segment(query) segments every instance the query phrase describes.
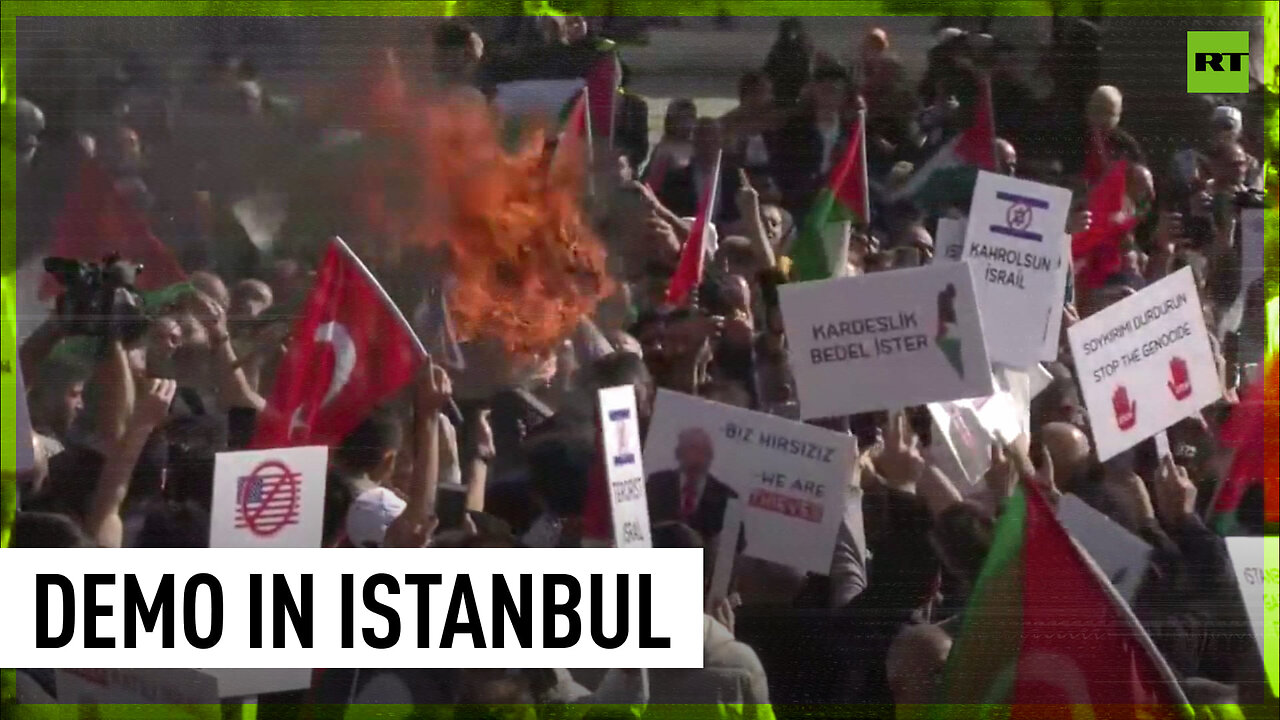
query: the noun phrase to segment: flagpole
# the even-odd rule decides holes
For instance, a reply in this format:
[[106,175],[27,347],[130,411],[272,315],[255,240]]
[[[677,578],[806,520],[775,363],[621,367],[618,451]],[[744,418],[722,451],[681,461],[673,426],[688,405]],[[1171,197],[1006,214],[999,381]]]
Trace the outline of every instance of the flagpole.
[[618,97],[621,86],[621,75],[620,58],[616,50],[610,52],[612,59],[612,70],[610,87],[611,93],[609,104],[609,147],[612,151],[615,146],[615,134],[617,123],[617,107]]
[[587,189],[588,197],[595,198],[594,165],[594,149],[593,130],[591,118],[591,103],[588,84],[582,87],[582,96],[584,123],[585,154],[587,165]]
[[427,352],[425,347],[411,325],[369,269],[340,237],[334,236],[331,241],[364,276],[377,293],[384,304],[413,341],[415,348],[421,357],[427,357]]
[[866,226],[865,230],[869,235],[871,222],[870,209],[870,189],[868,177],[867,156],[868,151],[866,137],[866,109],[864,107],[859,109],[860,146],[859,151],[861,155],[861,167],[863,194],[863,220]]
[[981,93],[980,101],[985,105],[986,115],[991,125],[991,156],[994,172],[1000,173],[998,149],[998,138],[995,129],[994,106],[989,72],[985,70],[980,73]]
[[[718,204],[718,199],[721,169],[722,150],[718,150],[715,162],[710,186],[707,190],[707,196],[705,200],[705,214],[700,230],[702,236],[698,240],[699,246],[697,272],[698,285],[700,285],[705,273],[705,261],[707,250],[706,238]],[[698,286],[694,285],[693,292],[697,292]],[[694,239],[690,237],[686,242],[690,242]]]
[[[1155,645],[1127,603],[1109,579],[1097,565],[1093,558],[1065,528],[1061,529],[1070,542],[1078,557],[1093,576],[1097,584],[1101,587],[1113,606],[1118,611],[1133,632],[1138,642],[1152,660],[1163,681],[1167,684],[1177,703],[1183,707],[1187,720],[1191,720],[1190,705],[1174,673],[1167,663],[1162,653]],[[1024,481],[1025,492],[1036,494],[1036,500],[1048,504],[1047,500],[1038,488]]]

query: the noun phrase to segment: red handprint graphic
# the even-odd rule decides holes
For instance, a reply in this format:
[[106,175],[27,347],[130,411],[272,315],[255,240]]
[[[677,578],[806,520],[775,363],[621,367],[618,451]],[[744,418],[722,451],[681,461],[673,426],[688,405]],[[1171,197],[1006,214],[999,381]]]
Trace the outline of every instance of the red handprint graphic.
[[1112,401],[1118,427],[1123,431],[1131,430],[1136,423],[1136,401],[1130,401],[1125,386],[1118,386],[1113,395]]
[[1170,360],[1170,371],[1171,379],[1167,384],[1174,398],[1180,401],[1189,397],[1192,392],[1192,387],[1188,373],[1187,364],[1182,358],[1175,356]]

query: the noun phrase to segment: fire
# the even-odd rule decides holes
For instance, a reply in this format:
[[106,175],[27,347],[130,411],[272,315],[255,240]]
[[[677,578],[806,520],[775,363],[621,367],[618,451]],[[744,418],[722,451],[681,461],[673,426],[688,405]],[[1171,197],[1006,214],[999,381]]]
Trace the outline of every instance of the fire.
[[605,250],[584,219],[580,206],[581,175],[559,173],[549,178],[541,133],[532,133],[514,154],[502,148],[499,122],[486,104],[454,95],[413,99],[406,90],[394,55],[388,52],[364,82],[362,116],[346,120],[364,131],[369,146],[355,182],[354,206],[373,235],[405,248],[420,248],[438,257],[442,252],[455,281],[450,299],[454,323],[463,339],[498,339],[509,353],[530,354],[546,352],[560,341],[613,289],[605,268]]

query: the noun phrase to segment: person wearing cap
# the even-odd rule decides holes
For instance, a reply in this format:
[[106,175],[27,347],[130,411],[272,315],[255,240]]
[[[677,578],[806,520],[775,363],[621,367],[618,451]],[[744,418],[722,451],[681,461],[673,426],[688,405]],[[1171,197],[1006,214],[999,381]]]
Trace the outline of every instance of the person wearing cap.
[[362,548],[383,547],[387,531],[393,521],[403,513],[407,503],[390,489],[383,487],[373,487],[360,494],[352,503],[346,515],[346,531],[347,539],[353,547]]
[[[1212,115],[1213,147],[1218,147],[1233,143],[1239,144],[1243,125],[1241,110],[1231,106],[1223,105],[1215,108]],[[1263,180],[1261,165],[1257,158],[1245,152],[1246,166],[1244,186],[1250,188],[1261,189]]]

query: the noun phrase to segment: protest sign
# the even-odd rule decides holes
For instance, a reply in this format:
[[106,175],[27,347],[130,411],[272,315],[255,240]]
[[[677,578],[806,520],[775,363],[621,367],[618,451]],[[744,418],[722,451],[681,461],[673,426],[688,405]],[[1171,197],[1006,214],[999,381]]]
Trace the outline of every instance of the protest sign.
[[1056,356],[1057,336],[1048,336],[1053,315],[1061,313],[1066,281],[1062,246],[1066,242],[1065,227],[1072,194],[1066,189],[983,171],[978,174],[964,237],[964,257],[973,268],[975,288],[991,359],[1020,369],[1044,358],[1046,346],[1052,346]]
[[802,418],[807,419],[905,407],[926,403],[991,395],[993,389],[989,362],[968,263],[958,262],[815,282],[783,285],[778,290]]
[[322,446],[217,453],[216,457],[211,519],[210,547],[235,547],[314,548],[321,546],[328,449]]
[[64,705],[76,705],[87,709],[88,716],[103,720],[131,720],[149,714],[137,706],[152,705],[156,717],[162,709],[166,718],[177,720],[221,720],[220,699],[215,678],[196,669],[154,668],[147,669],[55,669],[55,689],[58,702]]
[[1227,537],[1226,542],[1240,592],[1259,652],[1262,656],[1271,690],[1273,695],[1280,696],[1280,668],[1277,659],[1277,643],[1280,639],[1280,623],[1275,612],[1280,604],[1280,570],[1277,566],[1277,560],[1280,556],[1280,538],[1270,537]]
[[15,472],[25,472],[33,469],[35,465],[34,446],[34,434],[30,417],[24,378],[20,363],[14,361],[15,381],[15,414],[14,418],[15,438]]
[[1250,284],[1264,275],[1265,246],[1264,241],[1264,208],[1245,208],[1240,211],[1241,233],[1241,291],[1246,290]]
[[673,474],[682,479],[695,473],[704,475],[704,484],[723,483],[742,501],[746,543],[745,554],[802,570],[828,574],[837,532],[846,509],[845,492],[857,455],[857,442],[852,437],[770,415],[712,402],[660,389],[644,450],[644,464],[649,470],[650,495],[659,476]]
[[726,504],[723,524],[716,550],[711,581],[706,598],[705,611],[709,614],[718,602],[727,597],[734,567],[735,559],[743,525],[743,507],[741,501],[732,498]]
[[973,400],[963,400],[927,404],[933,424],[932,442],[928,449],[930,457],[950,477],[968,486],[960,488],[966,493],[980,490],[982,478],[990,465],[991,446],[995,442],[1010,443],[1025,432],[1022,420],[1022,408],[1011,393],[1000,391],[989,397]]
[[567,78],[523,80],[496,84],[495,91],[494,104],[503,115],[533,117],[553,121],[557,119],[573,97],[587,83],[583,77]]
[[600,419],[606,475],[608,483],[615,543],[616,547],[652,547],[644,471],[641,459],[641,446],[634,385],[626,385],[599,390]]
[[1221,386],[1190,266],[1173,274],[1073,325],[1067,332],[1099,459],[1105,461],[1221,398]]
[[1059,500],[1057,511],[1059,521],[1067,531],[1088,553],[1124,599],[1131,603],[1144,577],[1152,549],[1150,545],[1086,503],[1074,494],[1066,494]]
[[963,218],[940,217],[937,222],[934,241],[934,254],[935,262],[949,261],[951,262],[963,260],[963,250],[967,220]]

